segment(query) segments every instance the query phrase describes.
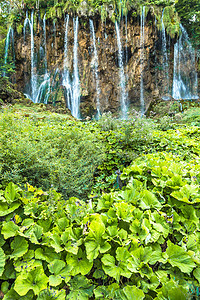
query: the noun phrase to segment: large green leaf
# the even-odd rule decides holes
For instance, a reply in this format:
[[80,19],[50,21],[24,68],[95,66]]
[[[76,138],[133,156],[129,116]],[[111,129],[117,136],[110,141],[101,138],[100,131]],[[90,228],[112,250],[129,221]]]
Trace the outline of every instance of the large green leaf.
[[128,222],[133,218],[132,213],[135,208],[134,206],[122,201],[119,202],[114,204],[116,205],[114,205],[116,209],[116,214],[118,218],[123,220],[127,222]]
[[14,201],[16,202],[13,202],[9,204],[5,202],[0,202],[0,217],[5,216],[15,211],[21,204],[19,201]]
[[43,290],[47,288],[47,284],[49,280],[47,276],[44,273],[44,271],[42,267],[36,267],[35,269],[27,270],[23,271],[16,279],[14,287],[15,291],[21,296],[23,296],[27,294],[29,290],[33,290],[34,294],[37,295]]
[[79,275],[77,275],[73,279],[72,278],[68,284],[70,285],[70,293],[68,294],[66,299],[75,300],[88,300],[93,294],[93,287],[90,283],[90,281],[83,276]]
[[86,251],[88,260],[91,262],[98,257],[99,252],[102,253],[104,253],[108,251],[111,247],[111,245],[107,242],[103,240],[99,243],[97,241],[93,240],[94,241],[89,241],[85,242]]
[[55,233],[54,233],[50,235],[50,243],[53,248],[54,248],[57,253],[58,253],[64,250],[64,247],[60,246],[62,245],[62,242],[59,234]]
[[129,269],[128,271],[127,264],[127,259],[129,256],[128,252],[127,250],[120,247],[120,248],[117,249],[117,254],[116,256],[118,261],[116,262],[115,258],[109,254],[105,254],[102,259],[103,267],[104,272],[109,275],[109,276],[114,278],[119,282],[121,276],[123,276],[127,278],[130,278],[131,277],[131,273]]
[[8,202],[12,202],[17,199],[19,198],[19,193],[18,195],[17,190],[19,190],[19,189],[16,185],[11,182],[10,182],[6,188],[5,191],[4,196],[7,201]]
[[35,254],[35,259],[42,260],[46,261],[46,262],[50,263],[54,260],[56,259],[60,259],[60,253],[56,253],[52,248],[46,247],[42,247],[44,248],[40,248],[36,249]]
[[38,295],[37,300],[64,300],[66,299],[65,290],[60,290],[60,291],[52,289],[51,287],[50,289],[42,290],[44,291],[40,292],[39,297]]
[[182,187],[181,188],[179,191],[175,191],[171,193],[171,197],[172,196],[176,199],[182,202],[184,202],[190,204],[200,203],[200,194],[198,193],[199,187],[198,185],[192,185],[194,184],[189,185],[187,184]]
[[162,205],[161,204],[157,199],[155,195],[151,192],[147,190],[143,190],[145,191],[142,191],[141,196],[141,201],[139,206],[143,209],[143,210],[152,208],[157,209],[155,208],[160,209]]
[[158,291],[157,298],[156,296],[155,300],[186,300],[190,299],[188,292],[188,290],[182,286],[178,284],[179,283],[172,280],[170,280],[159,289]]
[[101,237],[105,234],[105,226],[100,215],[96,214],[94,218],[91,222],[89,226],[89,232],[85,242],[86,251],[88,260],[91,262],[98,257],[99,253],[104,253],[108,251],[111,247],[111,245]]
[[178,267],[182,272],[187,273],[189,274],[193,269],[196,265],[193,260],[187,252],[181,247],[177,245],[174,245],[172,242],[168,241],[167,244],[168,248],[167,246],[166,254],[168,255],[168,262],[174,267]]
[[130,271],[134,273],[138,273],[139,272],[142,277],[147,276],[149,279],[152,275],[152,271],[149,267],[147,263],[148,263],[151,257],[152,251],[153,250],[149,247],[147,247],[143,248],[142,246],[131,252],[131,256],[127,261],[128,265],[127,266]]
[[25,236],[30,239],[31,242],[35,244],[40,244],[40,241],[39,240],[41,239],[43,232],[43,228],[40,226],[34,223],[34,224],[29,227],[24,233]]
[[28,250],[28,243],[25,239],[25,238],[18,236],[16,237],[15,237],[11,244],[11,248],[13,251],[11,255],[10,254],[10,258],[16,260],[20,257],[24,255]]
[[123,291],[125,295],[127,300],[140,300],[144,299],[145,296],[142,290],[135,286],[127,286],[123,288]]
[[95,299],[106,299],[106,296],[108,299],[109,292],[107,288],[108,287],[102,286],[98,286],[94,291]]
[[19,258],[15,261],[14,260],[14,265],[15,269],[17,272],[21,272],[26,269],[32,269],[39,266],[42,266],[42,261],[40,260],[35,260],[34,257],[34,250],[29,250],[23,257]]
[[3,222],[2,230],[1,232],[4,236],[5,239],[7,239],[11,237],[14,237],[17,233],[18,229],[19,231],[19,226],[17,226],[14,222],[10,221],[8,222]]
[[71,269],[70,274],[73,276],[80,274],[84,275],[88,274],[91,269],[93,265],[93,262],[90,262],[87,258],[85,253],[80,249],[79,250],[77,255],[75,255],[68,253],[66,257],[66,261],[68,265],[69,265]]
[[34,294],[32,290],[29,291],[26,295],[22,296],[20,296],[12,287],[6,294],[3,299],[6,300],[30,300],[34,299]]
[[111,193],[109,194],[103,194],[101,198],[98,201],[97,207],[97,211],[106,210],[107,210],[111,207],[113,202],[114,202],[114,200]]
[[0,276],[3,274],[5,263],[6,260],[4,252],[2,248],[0,248]]
[[197,279],[200,284],[200,267],[197,267],[193,272],[194,277]]
[[72,253],[76,255],[78,252],[79,247],[82,243],[82,239],[81,235],[82,233],[82,229],[80,233],[76,234],[72,228],[70,227],[63,232],[63,233],[61,237],[62,242],[64,243],[65,249],[67,252]]
[[150,231],[151,229],[151,225],[148,219],[144,218],[142,221],[135,218],[131,224],[130,229],[132,233],[133,233],[135,237],[137,237],[142,241],[144,240],[146,244],[151,240],[151,235]]
[[13,264],[14,263],[10,260],[8,260],[5,265],[4,267],[4,271],[1,277],[2,280],[9,280],[14,279],[16,278],[16,274]]
[[64,261],[56,259],[57,260],[52,261],[48,266],[50,273],[52,274],[54,274],[49,276],[49,284],[52,286],[56,286],[60,285],[63,280],[64,280],[66,284],[70,279],[71,277],[70,272],[72,268],[70,265],[66,265]]

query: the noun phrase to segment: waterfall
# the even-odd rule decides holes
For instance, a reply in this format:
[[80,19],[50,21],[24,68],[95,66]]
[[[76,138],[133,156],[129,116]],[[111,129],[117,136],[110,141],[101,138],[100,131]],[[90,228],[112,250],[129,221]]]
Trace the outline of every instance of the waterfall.
[[179,38],[177,42],[174,46],[174,67],[173,80],[172,97],[177,100],[180,99],[198,99],[198,82],[197,73],[195,67],[195,52],[191,45],[189,37],[184,27],[180,24],[181,33]]
[[169,94],[169,65],[168,60],[167,47],[166,36],[164,22],[163,20],[164,16],[164,10],[166,9],[163,9],[161,21],[162,27],[162,51],[163,63],[162,61],[163,69],[163,92],[164,94],[162,98],[164,99],[162,100],[168,100],[170,99]]
[[67,15],[65,25],[65,30],[64,47],[64,54],[63,77],[63,86],[65,87],[66,97],[65,95],[67,107],[72,111],[72,88],[69,71],[68,68],[68,31],[69,19],[69,15]]
[[141,111],[141,115],[143,115],[145,111],[144,93],[144,84],[143,79],[144,61],[144,54],[145,34],[144,30],[145,20],[145,7],[144,5],[141,9],[141,13],[140,28],[140,77],[141,75],[140,84],[140,99]]
[[[11,26],[10,26],[8,30],[5,44],[5,50],[4,61],[4,65],[5,67],[7,63],[8,53],[10,43],[10,39],[12,41],[13,57],[13,59],[15,59],[14,46],[14,32]],[[4,72],[3,75],[4,77],[6,74],[6,72]]]
[[128,39],[127,24],[127,14],[125,17],[125,27],[126,41],[126,66],[128,62]]
[[127,100],[126,87],[124,71],[123,57],[122,50],[120,35],[118,23],[116,21],[115,23],[117,38],[118,52],[118,56],[119,69],[120,83],[120,94],[121,109],[122,119],[126,119],[127,117]]
[[48,73],[47,66],[47,54],[46,35],[46,13],[43,18],[43,29],[44,47],[44,77],[43,77],[40,85],[37,91],[37,95],[35,101],[36,103],[40,103],[42,102],[46,104],[48,103],[48,101],[50,94],[51,90],[50,81],[50,74]]
[[24,23],[24,38],[25,40],[26,32],[26,28],[28,24],[30,30],[31,36],[31,97],[30,97],[34,103],[37,96],[37,75],[35,71],[36,65],[35,67],[34,54],[34,32],[33,28],[34,22],[34,13],[32,10],[31,17],[31,22],[28,17],[28,12],[26,13],[26,17]]
[[80,85],[79,81],[78,62],[78,21],[78,17],[77,15],[76,19],[73,19],[74,33],[74,38],[73,57],[73,68],[74,66],[73,80],[72,87],[73,85],[72,96],[72,109],[71,111],[73,116],[77,118],[81,117],[80,116],[79,114],[80,98]]
[[94,52],[93,64],[95,76],[96,84],[96,96],[97,114],[97,118],[99,118],[100,114],[100,102],[99,98],[101,90],[100,91],[99,81],[98,68],[99,64],[98,59],[98,55],[96,45],[96,38],[95,34],[93,21],[91,19],[89,20],[91,35],[91,37],[93,45],[93,54]]
[[30,96],[26,94],[27,97],[32,99],[33,102],[38,103],[42,102],[46,104],[48,103],[48,97],[49,99],[51,89],[50,84],[50,74],[48,73],[47,66],[47,55],[46,34],[46,15],[44,15],[43,22],[43,33],[44,55],[44,73],[42,76],[38,76],[37,73],[37,67],[35,59],[34,46],[34,32],[33,28],[34,22],[34,13],[32,10],[31,16],[31,20],[29,20],[28,15],[28,11],[26,14],[26,18],[24,22],[24,40],[26,36],[26,27],[29,26],[31,37],[31,96]]
[[44,45],[44,50],[45,54],[44,58],[45,74],[47,73],[47,52],[46,37],[46,13],[43,18],[43,29]]

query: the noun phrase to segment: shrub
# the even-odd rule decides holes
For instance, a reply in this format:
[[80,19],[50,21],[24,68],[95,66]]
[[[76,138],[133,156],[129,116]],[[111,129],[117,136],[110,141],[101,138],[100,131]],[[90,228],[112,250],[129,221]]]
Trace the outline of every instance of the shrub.
[[102,146],[96,139],[95,134],[91,133],[81,122],[67,121],[52,119],[47,115],[43,117],[31,117],[31,114],[27,117],[9,112],[1,114],[0,123],[1,134],[0,139],[1,150],[0,155],[0,183],[4,186],[11,181],[18,184],[24,183],[28,180],[32,185],[41,186],[45,189],[49,189],[52,186],[64,194],[66,198],[72,196],[78,196],[85,199],[91,188],[95,169],[102,162],[104,150]]

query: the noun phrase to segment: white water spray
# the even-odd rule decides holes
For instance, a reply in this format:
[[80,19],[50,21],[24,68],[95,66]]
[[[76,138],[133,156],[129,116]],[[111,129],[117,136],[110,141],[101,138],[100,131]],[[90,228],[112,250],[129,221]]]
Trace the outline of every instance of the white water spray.
[[30,97],[34,103],[37,96],[37,75],[35,71],[36,65],[35,67],[34,54],[34,32],[33,28],[34,22],[34,13],[32,10],[31,17],[31,22],[28,17],[28,11],[26,14],[26,18],[24,22],[24,38],[25,40],[26,32],[26,27],[29,26],[31,37],[31,95]]
[[98,59],[98,55],[96,45],[96,38],[95,34],[93,21],[90,19],[89,21],[90,25],[91,37],[93,45],[93,51],[94,55],[93,64],[95,76],[96,84],[96,96],[97,114],[97,118],[99,118],[100,114],[100,100],[99,100],[101,89],[100,91],[99,81],[98,68],[99,64]]
[[198,99],[198,81],[195,63],[195,52],[192,46],[188,35],[186,31],[182,25],[180,25],[181,33],[179,38],[177,42],[174,46],[174,67],[173,80],[172,97],[177,100],[180,99]]
[[140,77],[141,75],[140,82],[140,99],[141,111],[141,115],[143,115],[145,111],[144,93],[144,82],[143,78],[144,64],[144,58],[145,52],[144,54],[145,48],[144,50],[145,38],[144,26],[145,24],[145,7],[144,5],[141,9],[140,29]]
[[170,99],[169,94],[169,67],[168,58],[167,47],[166,36],[164,22],[163,17],[164,19],[164,9],[163,9],[161,21],[162,27],[162,53],[163,63],[162,61],[163,69],[163,100],[168,100]]
[[73,19],[74,33],[74,39],[73,58],[73,68],[74,66],[73,80],[72,87],[73,85],[72,96],[72,109],[71,111],[73,116],[77,118],[81,117],[80,116],[79,107],[80,109],[80,84],[79,80],[78,63],[78,25],[79,25],[78,21],[78,17],[75,18],[77,19]]
[[64,54],[63,77],[63,86],[65,87],[66,91],[66,103],[68,108],[72,111],[72,88],[69,71],[68,68],[68,33],[69,19],[69,15],[67,15],[65,25],[65,30],[64,47]]
[[120,97],[121,109],[122,119],[126,119],[127,117],[127,110],[128,112],[127,103],[127,98],[126,87],[124,71],[123,57],[122,50],[120,35],[118,23],[116,22],[115,21],[115,25],[117,37],[118,53],[119,72],[120,78]]

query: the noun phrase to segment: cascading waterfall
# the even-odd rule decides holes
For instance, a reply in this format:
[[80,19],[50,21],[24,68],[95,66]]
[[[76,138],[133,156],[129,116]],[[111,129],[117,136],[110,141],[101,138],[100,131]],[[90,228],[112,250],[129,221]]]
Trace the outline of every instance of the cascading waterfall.
[[79,110],[80,108],[80,84],[79,80],[78,63],[78,26],[79,24],[78,19],[78,15],[75,20],[74,18],[73,20],[74,34],[74,38],[73,57],[73,68],[74,66],[73,80],[72,87],[73,85],[72,96],[72,107],[71,111],[73,116],[77,118],[81,117],[80,116]]
[[47,52],[46,37],[46,13],[43,18],[43,29],[44,45],[44,51],[45,53],[44,58],[45,74],[47,73]]
[[72,86],[70,78],[70,76],[68,68],[68,31],[69,19],[69,15],[67,15],[65,25],[65,30],[64,47],[64,54],[63,77],[63,85],[65,88],[65,95],[67,107],[72,111]]
[[35,71],[34,51],[34,32],[33,28],[34,22],[34,13],[32,10],[31,17],[31,22],[28,17],[28,12],[26,13],[26,17],[24,23],[24,38],[25,40],[26,32],[26,28],[28,24],[30,30],[31,36],[31,96],[29,96],[32,100],[34,103],[37,96],[37,75]]
[[126,81],[127,83],[129,78],[128,73],[128,37],[127,22],[127,14],[125,17],[125,28],[126,42],[125,58],[126,66]]
[[198,81],[197,74],[195,66],[195,52],[190,42],[189,37],[186,31],[182,25],[180,25],[181,33],[179,38],[177,42],[174,46],[174,67],[173,80],[172,97],[177,100],[180,99],[198,99]]
[[166,36],[164,22],[163,17],[164,19],[164,10],[166,9],[163,9],[161,21],[162,27],[162,56],[163,60],[162,64],[163,68],[163,100],[168,100],[170,99],[169,94],[169,67],[168,58],[167,47]]
[[115,22],[115,25],[117,37],[118,53],[119,72],[120,78],[120,93],[121,111],[122,119],[126,119],[127,117],[127,113],[128,109],[126,87],[124,69],[123,58],[121,42],[120,36],[119,27],[117,22]]
[[[155,75],[156,87],[156,91],[158,88],[158,74],[157,63],[157,59],[156,50],[157,42],[155,42],[154,45],[154,49],[155,63],[155,67],[156,65],[155,70]],[[157,20],[155,15],[155,31],[154,33],[156,37],[157,34]]]
[[100,114],[100,98],[99,100],[101,89],[100,91],[99,81],[98,68],[99,64],[98,59],[98,55],[96,45],[96,38],[95,34],[93,21],[91,19],[89,20],[91,35],[91,37],[93,45],[93,54],[94,52],[93,64],[95,76],[96,84],[96,96],[97,114],[97,118],[99,118]]
[[127,23],[127,14],[125,17],[125,27],[126,41],[126,66],[128,62],[128,38]]
[[143,115],[145,111],[144,93],[144,83],[143,76],[144,62],[144,58],[145,52],[144,54],[145,34],[144,28],[145,22],[145,7],[144,5],[141,9],[141,13],[140,28],[140,77],[141,75],[140,84],[140,99],[141,111],[141,115]]
[[46,35],[46,13],[43,18],[43,30],[44,48],[44,75],[42,76],[42,80],[37,92],[37,95],[35,101],[37,103],[43,102],[43,103],[47,104],[50,94],[51,89],[50,84],[50,74],[48,73],[47,62],[47,54]]
[[[5,44],[5,51],[4,60],[4,64],[6,67],[8,57],[8,53],[10,42],[11,40],[12,42],[13,58],[14,59],[15,59],[14,44],[14,32],[11,26],[10,26],[8,30]],[[4,72],[3,74],[5,77],[6,72]]]
[[50,74],[48,73],[47,66],[47,56],[46,35],[46,15],[44,15],[43,22],[43,32],[44,54],[44,74],[40,76],[37,75],[36,69],[36,65],[34,49],[34,32],[33,28],[34,22],[34,13],[32,10],[31,17],[31,22],[28,17],[28,11],[26,14],[26,18],[24,22],[24,40],[26,36],[26,29],[27,25],[29,26],[31,35],[31,96],[26,94],[25,95],[30,98],[31,98],[33,102],[38,103],[42,102],[46,104],[48,103],[48,101],[50,94],[51,89],[50,86]]

